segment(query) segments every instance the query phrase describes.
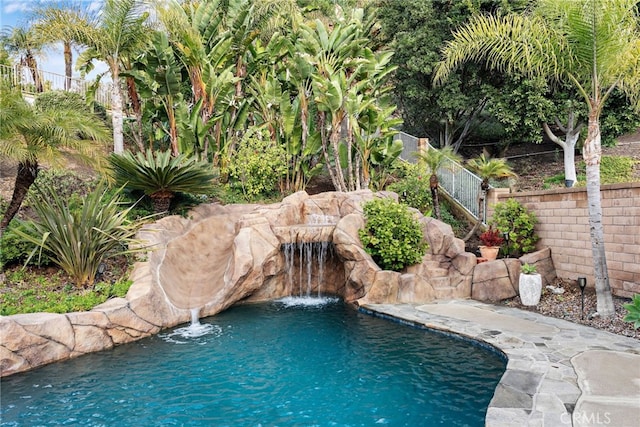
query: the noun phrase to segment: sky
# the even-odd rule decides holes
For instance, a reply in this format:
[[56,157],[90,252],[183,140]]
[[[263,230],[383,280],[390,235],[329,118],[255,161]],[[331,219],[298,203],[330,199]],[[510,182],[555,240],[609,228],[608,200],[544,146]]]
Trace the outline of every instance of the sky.
[[[44,6],[60,6],[66,4],[78,5],[86,9],[91,12],[98,12],[102,5],[102,0],[0,0],[0,28],[4,31],[7,27],[28,26],[28,20],[32,12],[39,7]],[[39,68],[44,71],[51,72],[64,75],[64,63],[62,43],[49,49],[44,58],[38,58]],[[96,63],[96,68],[87,76],[90,80],[96,75],[107,70],[106,64],[102,63]],[[74,68],[78,53],[79,52],[73,51]],[[80,77],[80,73],[74,70],[74,77]]]

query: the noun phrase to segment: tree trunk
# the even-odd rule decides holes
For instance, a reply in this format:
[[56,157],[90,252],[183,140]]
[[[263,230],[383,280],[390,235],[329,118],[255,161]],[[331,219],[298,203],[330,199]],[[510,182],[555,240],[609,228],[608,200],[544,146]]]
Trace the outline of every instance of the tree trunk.
[[132,133],[136,144],[141,152],[145,152],[145,148],[143,136],[143,130],[142,115],[141,104],[133,77],[126,77],[127,91],[135,115],[136,121],[136,129]]
[[171,201],[174,196],[174,193],[167,191],[159,191],[149,196],[152,200],[154,209],[154,213],[164,213],[169,211]]
[[432,198],[434,213],[436,219],[440,220],[441,217],[438,194],[438,179],[436,174],[432,174],[430,177],[430,187]]
[[36,61],[32,54],[27,53],[24,63],[29,69],[31,73],[34,83],[35,93],[42,93],[44,90],[43,84],[39,74]]
[[575,135],[567,135],[565,142],[565,146],[563,146],[563,152],[565,180],[565,187],[573,187],[577,180],[575,164],[575,149],[576,143],[579,137],[579,133]]
[[583,150],[583,157],[586,164],[588,206],[590,231],[594,267],[595,285],[597,300],[597,311],[599,315],[604,317],[613,315],[615,312],[609,280],[604,241],[604,235],[602,219],[602,210],[600,188],[601,135],[599,125],[599,119],[596,106],[592,105],[589,113],[588,128],[588,133]]
[[19,162],[16,176],[12,198],[8,206],[0,223],[0,239],[11,221],[15,216],[19,210],[26,196],[29,189],[37,177],[38,171],[38,162]]
[[564,133],[565,137],[564,141],[562,140],[552,132],[547,123],[543,123],[543,129],[549,138],[563,149],[564,159],[565,187],[573,187],[577,179],[575,165],[575,149],[583,124],[575,125],[575,115],[573,111],[568,112],[567,126],[562,125],[556,117],[556,123]]
[[72,57],[71,43],[65,40],[64,45],[64,51],[65,73],[65,80],[64,88],[67,92],[71,89],[72,67],[73,60]]
[[167,95],[167,98],[165,104],[167,114],[169,122],[170,138],[170,143],[171,155],[176,158],[179,155],[177,126],[173,104],[173,98],[171,95]]
[[122,95],[119,82],[119,74],[116,63],[112,68],[112,79],[111,102],[114,148],[114,153],[118,154],[122,154],[124,151],[123,124],[122,99]]

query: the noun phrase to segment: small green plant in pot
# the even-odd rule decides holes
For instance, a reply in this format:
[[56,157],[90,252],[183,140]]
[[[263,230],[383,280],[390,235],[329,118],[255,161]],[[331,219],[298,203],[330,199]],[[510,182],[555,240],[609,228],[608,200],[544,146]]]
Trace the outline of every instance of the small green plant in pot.
[[542,289],[542,277],[537,271],[536,265],[526,263],[521,266],[521,273],[519,279],[519,293],[522,304],[528,306],[534,306],[538,304],[540,300]]

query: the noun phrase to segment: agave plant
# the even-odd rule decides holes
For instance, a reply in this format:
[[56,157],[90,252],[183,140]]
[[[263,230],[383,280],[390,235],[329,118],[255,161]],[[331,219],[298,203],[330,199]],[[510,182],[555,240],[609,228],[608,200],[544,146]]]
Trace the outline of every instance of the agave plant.
[[128,220],[127,215],[130,208],[122,209],[118,192],[114,197],[108,194],[105,185],[101,184],[93,192],[88,194],[81,208],[74,209],[50,187],[38,188],[40,196],[35,199],[32,205],[38,216],[38,220],[27,224],[24,230],[18,228],[14,231],[24,239],[33,243],[50,255],[53,261],[72,277],[76,285],[84,287],[93,284],[99,265],[107,258],[130,252],[129,246],[137,231],[137,223]]
[[153,152],[147,149],[146,153],[139,152],[135,155],[128,151],[121,154],[111,154],[108,159],[111,167],[112,176],[117,186],[123,186],[128,189],[142,191],[152,199],[155,213],[168,212],[171,201],[177,192],[196,194],[205,194],[212,190],[212,181],[215,177],[208,163],[198,161],[194,158],[189,158],[183,155],[172,157],[170,152]]

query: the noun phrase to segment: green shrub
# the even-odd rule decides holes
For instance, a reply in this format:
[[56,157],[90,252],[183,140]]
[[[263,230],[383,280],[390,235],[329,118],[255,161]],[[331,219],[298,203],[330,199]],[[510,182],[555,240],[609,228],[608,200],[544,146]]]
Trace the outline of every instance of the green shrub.
[[[630,182],[634,182],[634,168],[639,161],[631,157],[625,156],[601,156],[600,174],[601,184],[610,184]],[[547,189],[553,187],[564,186],[564,174],[558,174],[544,179],[544,184],[543,188]],[[577,178],[576,186],[581,187],[585,186],[586,180],[586,169],[584,161],[580,161],[576,166]]]
[[502,246],[508,255],[517,257],[535,250],[535,244],[539,239],[534,230],[537,220],[536,216],[515,199],[508,199],[508,201],[497,203],[494,208],[494,212],[489,224],[503,232],[507,232],[509,237],[507,242]]
[[426,251],[428,245],[424,241],[420,224],[413,216],[406,205],[398,203],[391,199],[375,199],[363,205],[366,222],[364,229],[359,230],[359,235],[365,250],[382,269],[387,270],[400,271],[407,266],[420,262]]
[[639,162],[631,157],[621,156],[603,156],[601,159],[600,169],[601,179],[601,184],[609,184],[627,182],[633,181],[633,173],[635,164]]
[[432,202],[429,178],[423,167],[416,165],[409,164],[406,168],[404,173],[404,177],[393,183],[386,188],[389,190],[395,192],[399,195],[399,201],[402,203],[419,210],[423,213],[427,213],[432,208]]
[[96,187],[97,183],[95,180],[88,180],[81,177],[75,172],[62,169],[42,169],[38,174],[33,186],[30,189],[24,202],[24,206],[31,206],[37,195],[36,187],[45,188],[49,188],[62,199],[67,200],[70,206],[74,208],[80,206],[84,197]]
[[113,297],[124,297],[132,283],[128,280],[122,280],[111,283],[98,283],[91,289],[79,290],[65,283],[59,272],[47,278],[39,276],[39,272],[29,272],[23,269],[6,273],[6,281],[8,285],[5,291],[0,294],[0,315],[6,316],[15,314],[40,312],[59,313],[67,313],[77,311],[87,311]]
[[67,91],[57,90],[40,93],[37,95],[35,103],[36,107],[43,110],[59,108],[76,109],[89,109],[86,103],[82,94]]
[[622,305],[628,312],[623,319],[626,323],[627,322],[633,323],[634,330],[640,328],[640,294],[635,294],[633,298],[631,303]]
[[66,200],[64,200],[50,188],[41,189],[41,197],[35,200],[33,207],[38,215],[38,220],[30,224],[25,231],[16,230],[16,234],[40,247],[51,254],[53,262],[59,266],[72,277],[78,287],[93,284],[99,264],[106,258],[128,252],[128,244],[131,243],[138,226],[127,219],[128,209],[121,209],[119,196],[109,197],[101,184],[97,189],[88,195],[80,209],[72,210]]
[[247,201],[252,201],[258,198],[272,195],[279,190],[278,185],[287,174],[287,156],[284,147],[271,140],[267,131],[250,131],[244,136],[231,160],[228,171],[230,181],[229,185],[241,189]]
[[467,231],[467,223],[463,220],[459,219],[453,211],[452,213],[452,208],[450,207],[448,202],[444,201],[446,202],[441,203],[441,221],[451,226],[455,236],[464,236]]
[[[0,245],[0,266],[7,266],[17,264],[24,264],[27,260],[29,265],[39,266],[43,266],[51,264],[50,254],[45,251],[41,253],[37,250],[38,246],[32,242],[23,238],[14,231],[19,228],[22,232],[26,232],[31,226],[28,222],[24,222],[14,219],[4,233]],[[36,255],[32,257],[30,255],[36,251]]]

